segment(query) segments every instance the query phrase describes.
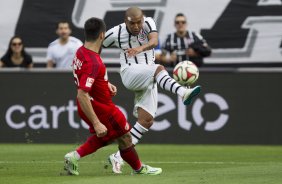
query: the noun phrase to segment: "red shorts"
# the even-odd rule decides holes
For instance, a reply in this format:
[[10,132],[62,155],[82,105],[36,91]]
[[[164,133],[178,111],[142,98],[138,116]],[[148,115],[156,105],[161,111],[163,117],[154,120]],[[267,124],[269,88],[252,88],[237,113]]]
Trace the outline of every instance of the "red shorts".
[[[110,142],[123,135],[130,131],[131,127],[129,123],[127,121],[124,115],[119,109],[119,108],[114,105],[112,106],[108,106],[96,104],[92,102],[92,106],[95,112],[101,123],[105,125],[108,131],[106,136],[99,138],[102,142],[107,143],[105,142]],[[77,103],[79,116],[89,125],[89,129],[90,133],[95,134],[95,131],[93,126],[89,119],[86,116],[81,109],[81,108],[78,101]]]

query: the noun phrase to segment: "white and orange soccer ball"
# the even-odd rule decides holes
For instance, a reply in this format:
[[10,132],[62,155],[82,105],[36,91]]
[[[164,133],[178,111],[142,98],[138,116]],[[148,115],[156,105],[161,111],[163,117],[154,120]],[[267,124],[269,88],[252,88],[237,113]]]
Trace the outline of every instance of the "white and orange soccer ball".
[[180,84],[184,86],[189,86],[195,83],[199,77],[199,70],[198,68],[193,62],[189,61],[183,61],[181,62],[180,62],[174,67],[173,72],[173,78]]

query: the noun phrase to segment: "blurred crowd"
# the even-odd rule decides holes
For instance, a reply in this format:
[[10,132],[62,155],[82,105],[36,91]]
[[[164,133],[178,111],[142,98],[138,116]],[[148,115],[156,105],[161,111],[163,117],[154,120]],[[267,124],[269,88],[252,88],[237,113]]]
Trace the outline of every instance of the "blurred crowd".
[[[189,60],[195,63],[200,68],[203,64],[203,58],[211,55],[211,49],[206,40],[199,34],[188,28],[188,23],[187,19],[183,13],[179,13],[175,16],[174,23],[175,31],[167,35],[166,40],[159,40],[159,45],[155,49],[156,63],[164,65],[166,67],[174,67],[178,63],[185,60]],[[50,43],[47,50],[46,61],[46,68],[71,69],[72,61],[76,51],[83,43],[78,39],[72,36],[71,35],[72,31],[69,23],[65,21],[62,21],[57,23],[56,33],[59,37]],[[25,51],[24,40],[19,36],[13,36],[10,40],[6,53],[0,58],[0,68],[4,67],[31,68],[34,66],[32,56]]]

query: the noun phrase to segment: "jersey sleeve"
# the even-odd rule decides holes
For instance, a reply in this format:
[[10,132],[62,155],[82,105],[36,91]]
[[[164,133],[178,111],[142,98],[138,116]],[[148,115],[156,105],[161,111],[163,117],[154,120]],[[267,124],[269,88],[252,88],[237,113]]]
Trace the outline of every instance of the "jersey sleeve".
[[95,79],[92,77],[84,73],[83,73],[80,78],[79,82],[78,89],[82,89],[84,91],[89,92],[91,90],[92,86],[94,83]]
[[112,28],[106,32],[104,41],[103,42],[103,47],[106,48],[110,47],[114,45],[115,45],[115,43],[117,39],[117,26],[116,26]]
[[78,88],[83,90],[87,92],[89,92],[91,89],[98,74],[100,69],[100,65],[98,63],[96,64],[90,63],[92,64],[88,63],[86,65],[84,64],[80,75]]
[[76,53],[76,54],[73,61],[73,74],[75,79],[75,83],[76,83],[78,89],[81,89],[87,92],[89,92],[91,89],[93,85],[95,80],[100,72],[101,66],[98,61],[94,61],[100,59],[89,55],[88,54],[86,51],[85,52],[82,46]]
[[154,18],[148,17],[146,17],[144,21],[145,25],[144,27],[147,32],[149,33],[153,32],[157,32],[157,30],[155,22],[153,19]]

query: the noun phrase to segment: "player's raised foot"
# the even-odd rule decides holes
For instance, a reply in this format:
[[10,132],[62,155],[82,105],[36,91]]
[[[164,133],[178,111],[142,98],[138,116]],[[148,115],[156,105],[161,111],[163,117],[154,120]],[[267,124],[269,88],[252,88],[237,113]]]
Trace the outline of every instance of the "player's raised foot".
[[184,105],[190,105],[192,101],[193,97],[197,96],[200,92],[201,90],[201,86],[197,86],[193,88],[187,88],[186,92],[183,98],[183,101]]
[[141,169],[139,170],[141,171],[135,171],[132,173],[137,174],[152,175],[158,175],[162,173],[162,168],[155,168],[148,165],[143,165]]
[[79,175],[78,168],[78,162],[73,153],[74,152],[69,152],[71,153],[67,153],[64,158],[65,158],[65,162],[64,169],[65,170],[67,171],[67,174],[72,175]]
[[124,163],[121,157],[118,157],[117,154],[111,154],[108,158],[108,160],[110,164],[112,167],[112,171],[117,174],[118,174],[122,173],[122,169],[121,171],[123,164],[124,166]]

